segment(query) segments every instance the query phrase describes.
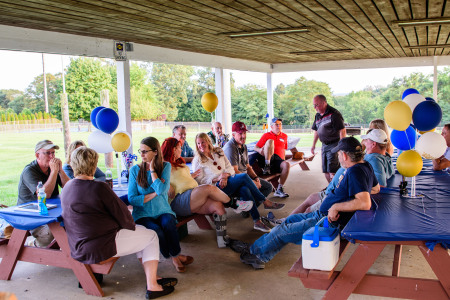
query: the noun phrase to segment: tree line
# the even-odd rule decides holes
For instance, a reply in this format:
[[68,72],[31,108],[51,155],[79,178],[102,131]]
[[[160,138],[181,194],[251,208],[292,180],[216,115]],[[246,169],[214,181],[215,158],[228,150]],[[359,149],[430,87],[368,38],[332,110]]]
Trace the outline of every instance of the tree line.
[[[157,63],[138,63],[132,62],[130,68],[131,108],[131,120],[156,120],[209,122],[212,116],[202,108],[200,100],[202,95],[207,92],[215,92],[214,69],[207,68]],[[279,84],[274,91],[274,114],[283,119],[285,125],[301,125],[308,126],[312,123],[315,113],[311,103],[314,95],[324,93],[330,104],[341,111],[346,122],[354,124],[365,124],[376,118],[382,118],[385,105],[391,101],[401,99],[402,91],[410,87],[416,88],[425,96],[432,96],[432,77],[421,73],[415,73],[401,78],[396,78],[386,87],[368,87],[361,91],[356,91],[344,96],[333,96],[332,90],[327,83],[311,80],[301,77],[289,85]],[[69,101],[69,116],[71,120],[89,120],[91,110],[101,104],[100,96],[101,90],[109,90],[111,108],[117,109],[116,69],[114,61],[104,59],[80,57],[72,58],[65,72],[66,91]],[[234,78],[231,76],[232,119],[242,121],[247,124],[260,125],[264,123],[267,109],[267,95],[265,87],[251,84],[236,88]],[[30,115],[44,111],[43,75],[34,78],[25,91],[9,89],[0,91],[0,113],[8,110],[20,114]],[[50,113],[61,120],[60,95],[63,89],[61,73],[53,74],[46,74],[48,100]],[[450,112],[450,68],[444,68],[438,75],[438,100],[443,110],[444,122]]]

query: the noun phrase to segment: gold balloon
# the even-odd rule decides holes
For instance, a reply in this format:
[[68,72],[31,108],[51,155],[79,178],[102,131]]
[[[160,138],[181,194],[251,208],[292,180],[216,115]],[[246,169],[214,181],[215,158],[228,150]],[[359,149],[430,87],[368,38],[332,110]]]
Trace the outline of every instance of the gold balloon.
[[399,131],[405,131],[410,125],[412,121],[412,113],[411,109],[407,103],[397,100],[399,101],[394,101],[389,103],[386,107],[384,111],[384,118],[387,124],[392,128]]
[[131,143],[131,141],[130,137],[127,133],[123,132],[118,132],[112,137],[111,142],[112,148],[117,152],[122,152],[126,150],[130,147]]
[[201,99],[201,103],[204,109],[209,112],[211,113],[217,108],[218,104],[218,99],[216,95],[214,93],[208,92],[203,95]]
[[397,169],[399,173],[406,177],[413,177],[419,174],[422,169],[423,165],[423,161],[420,155],[420,154],[413,150],[407,150],[409,151],[402,152],[399,156],[397,160]]

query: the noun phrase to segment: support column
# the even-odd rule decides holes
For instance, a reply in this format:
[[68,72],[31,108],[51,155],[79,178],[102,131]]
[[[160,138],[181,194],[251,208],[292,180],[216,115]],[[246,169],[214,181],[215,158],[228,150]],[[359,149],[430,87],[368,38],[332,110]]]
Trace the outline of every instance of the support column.
[[230,75],[230,71],[219,68],[215,68],[215,87],[216,95],[219,100],[218,106],[216,109],[216,114],[215,121],[222,122],[223,132],[227,134],[231,134],[232,121],[231,112],[231,96]]
[[[130,106],[130,65],[128,60],[124,61],[116,61],[117,79],[118,108],[119,121],[119,125],[117,130],[125,131],[132,135],[131,117]],[[128,150],[128,153],[132,153],[132,142]]]
[[267,73],[267,112],[269,115],[268,119],[267,120],[267,124],[270,125],[270,118],[271,120],[274,116],[273,103],[273,92],[272,77],[272,73]]
[[433,58],[434,69],[433,78],[433,98],[437,103],[438,101],[438,71],[437,73],[438,58],[439,57],[435,56]]

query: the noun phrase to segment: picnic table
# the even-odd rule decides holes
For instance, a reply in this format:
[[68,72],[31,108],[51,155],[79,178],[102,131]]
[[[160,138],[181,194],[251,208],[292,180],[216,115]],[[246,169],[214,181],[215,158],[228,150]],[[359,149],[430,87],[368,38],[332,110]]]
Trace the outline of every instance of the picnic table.
[[[303,269],[301,257],[292,267],[287,275],[299,278],[305,287],[326,290],[325,299],[347,299],[351,293],[364,294],[377,296],[419,299],[450,299],[450,257],[446,248],[450,243],[450,192],[449,188],[450,176],[447,172],[434,172],[427,166],[416,178],[416,186],[417,194],[423,194],[424,198],[409,198],[400,196],[398,185],[402,179],[401,175],[397,174],[388,182],[389,187],[381,189],[380,193],[373,197],[377,205],[376,210],[364,211],[357,211],[341,233],[342,237],[359,245],[340,271],[333,270],[329,272]],[[417,246],[436,276],[437,280],[420,278],[400,277],[401,251],[403,245]],[[366,274],[382,251],[389,244],[395,245],[392,270],[392,275],[384,275]],[[343,252],[347,243],[345,239],[340,251]]]

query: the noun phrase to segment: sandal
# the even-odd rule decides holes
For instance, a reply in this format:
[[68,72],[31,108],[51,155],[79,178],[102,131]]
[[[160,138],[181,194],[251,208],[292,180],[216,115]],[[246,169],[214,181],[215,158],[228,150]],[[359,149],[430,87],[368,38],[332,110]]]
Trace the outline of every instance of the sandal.
[[181,263],[185,266],[193,263],[194,262],[194,258],[190,256],[185,256],[185,260],[183,261],[180,260]]

